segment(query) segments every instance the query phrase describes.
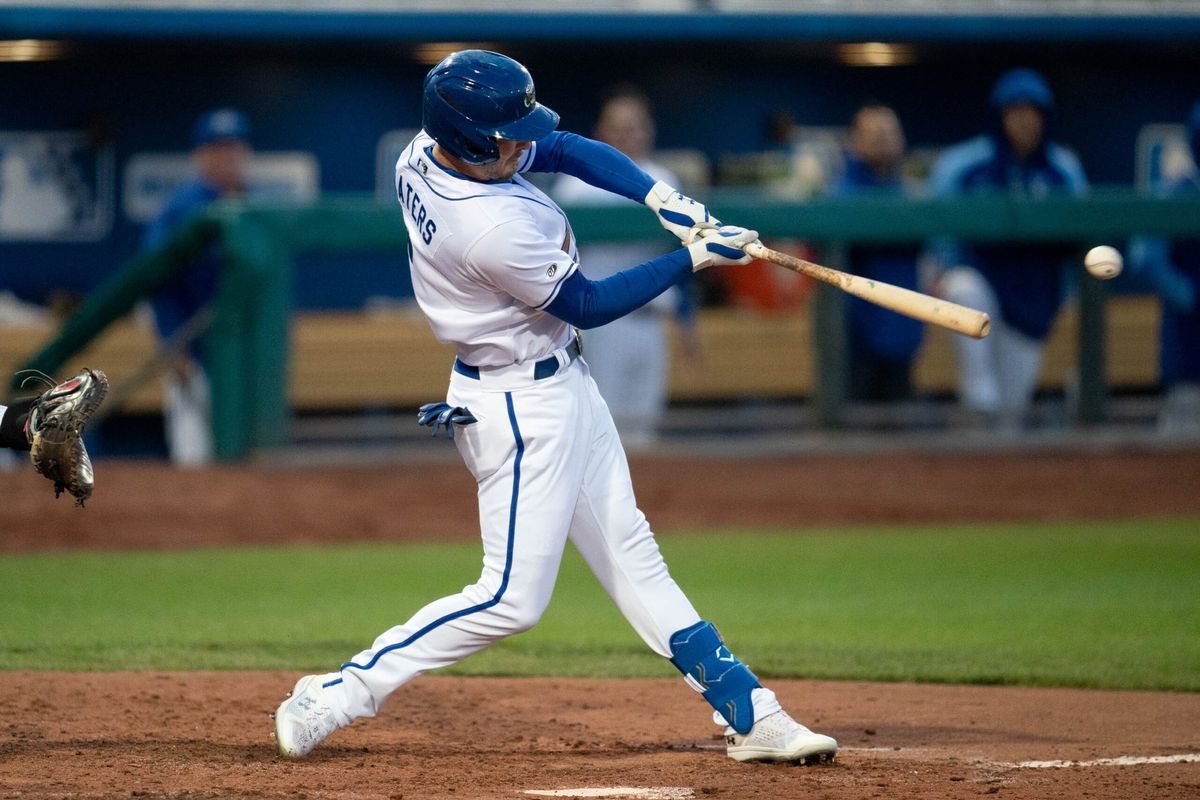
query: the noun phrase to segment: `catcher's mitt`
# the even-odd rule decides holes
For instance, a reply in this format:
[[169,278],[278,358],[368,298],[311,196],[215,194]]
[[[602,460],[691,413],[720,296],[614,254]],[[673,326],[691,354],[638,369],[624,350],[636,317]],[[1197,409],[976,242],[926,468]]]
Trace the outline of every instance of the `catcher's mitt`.
[[31,460],[37,471],[54,482],[56,499],[66,489],[81,507],[92,494],[94,482],[92,467],[82,440],[84,426],[99,406],[108,389],[108,379],[101,370],[84,369],[81,373],[67,381],[49,389],[37,398],[29,413],[26,432],[31,444]]

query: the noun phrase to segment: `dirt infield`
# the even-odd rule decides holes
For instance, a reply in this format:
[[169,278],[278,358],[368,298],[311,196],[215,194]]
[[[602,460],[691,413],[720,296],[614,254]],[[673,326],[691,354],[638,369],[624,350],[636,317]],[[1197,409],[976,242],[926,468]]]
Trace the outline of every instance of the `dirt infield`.
[[[780,798],[953,798],[992,795],[1011,798],[1197,798],[1200,792],[1200,695],[773,680],[772,685],[803,721],[838,738],[844,748],[836,765],[812,768],[737,764],[727,759],[704,703],[677,680],[601,681],[425,677],[402,689],[375,720],[360,720],[301,763],[275,756],[267,715],[296,678],[295,673],[8,673],[0,683],[0,798],[84,797],[531,798],[530,792],[630,787],[656,792],[573,796]],[[640,504],[660,532],[730,526],[799,527],[842,523],[1200,517],[1200,452],[1129,451],[1103,454],[955,454],[777,458],[745,461],[642,459],[632,465]],[[89,548],[151,549],[299,542],[382,541],[477,536],[473,485],[461,465],[441,463],[326,469],[219,468],[177,472],[152,463],[98,463],[96,496],[85,511],[48,500],[48,484],[29,469],[0,474],[4,519],[0,553]],[[1031,761],[1073,761],[1074,765],[1033,765]]]
[[1082,798],[1194,798],[1200,795],[1200,763],[1101,764],[1064,767],[1019,766],[1022,762],[1200,754],[1200,695],[775,681],[783,701],[840,740],[844,749],[834,766],[806,767],[737,764],[726,758],[704,703],[677,680],[629,681],[421,678],[394,696],[378,718],[360,721],[335,735],[305,761],[285,762],[274,754],[267,713],[296,676],[276,673],[14,674],[0,682],[0,706],[9,710],[0,740],[0,797],[225,797],[530,799],[529,791],[618,787],[673,787],[658,797],[791,798],[961,798],[985,795],[1032,800]]

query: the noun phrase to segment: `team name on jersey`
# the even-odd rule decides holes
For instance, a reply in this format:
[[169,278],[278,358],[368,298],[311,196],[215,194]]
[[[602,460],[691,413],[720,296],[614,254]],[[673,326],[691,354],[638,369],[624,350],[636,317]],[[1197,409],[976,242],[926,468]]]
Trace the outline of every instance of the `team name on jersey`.
[[[405,180],[403,175],[397,175],[397,187],[398,199],[415,223],[417,231],[426,245],[430,244],[437,229],[436,222],[431,218],[412,183]],[[419,159],[419,165],[423,168],[427,169],[426,165]]]

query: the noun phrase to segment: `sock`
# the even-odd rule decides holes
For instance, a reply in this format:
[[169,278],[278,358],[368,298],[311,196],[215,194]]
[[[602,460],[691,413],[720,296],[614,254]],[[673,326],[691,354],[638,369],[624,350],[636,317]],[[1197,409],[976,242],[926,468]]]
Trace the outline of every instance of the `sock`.
[[27,417],[37,399],[36,397],[15,401],[7,407],[0,406],[3,412],[0,416],[0,446],[11,449],[26,451],[30,450],[31,446],[26,436],[24,428]]
[[[756,723],[760,720],[783,709],[773,691],[764,687],[759,687],[752,690],[751,699],[754,710],[754,719]],[[725,726],[729,724],[722,714],[718,711],[713,711],[713,720],[715,724]]]

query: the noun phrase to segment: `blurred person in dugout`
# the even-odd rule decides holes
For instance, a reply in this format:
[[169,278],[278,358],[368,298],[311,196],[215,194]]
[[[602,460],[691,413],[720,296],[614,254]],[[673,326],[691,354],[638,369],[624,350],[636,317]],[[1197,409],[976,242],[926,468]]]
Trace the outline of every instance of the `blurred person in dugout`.
[[[251,152],[248,121],[240,111],[230,108],[219,108],[203,114],[196,122],[193,134],[192,162],[195,175],[174,192],[161,213],[146,229],[143,248],[150,249],[165,241],[176,228],[218,199],[243,196]],[[163,377],[165,439],[170,460],[176,465],[196,466],[211,462],[213,451],[210,386],[203,364],[203,337],[192,340],[178,355]],[[151,299],[155,321],[159,336],[166,340],[182,328],[211,301],[215,294],[220,267],[219,246],[215,246],[182,270]]]
[[[699,350],[694,323],[694,304],[689,284],[683,283],[659,296],[639,310],[588,332],[583,341],[588,366],[611,412],[626,450],[646,449],[656,441],[659,422],[666,408],[670,361],[667,321],[673,317],[679,323],[683,354],[690,359],[697,358]],[[618,86],[611,90],[602,105],[594,131],[595,138],[620,150],[655,180],[678,186],[678,178],[652,158],[656,130],[648,99],[633,86]],[[668,246],[657,242],[604,243],[580,246],[580,267],[591,280],[604,279],[634,263],[643,263],[670,250]],[[565,174],[552,186],[551,195],[562,205],[608,205],[632,202],[592,186]]]
[[[851,296],[847,309],[847,323],[850,347],[850,390],[852,399],[863,401],[892,401],[908,399],[912,396],[911,375],[913,360],[923,338],[923,323]],[[906,192],[901,171],[906,145],[901,122],[891,107],[877,103],[866,103],[856,112],[851,123],[844,171],[832,193],[844,197],[880,194],[903,196]],[[847,270],[854,274],[918,291],[918,260],[921,248],[917,245],[870,245],[850,247],[847,253]]]
[[[971,244],[941,239],[932,248],[942,270],[939,293],[948,300],[986,311],[993,321],[990,335],[982,340],[953,336],[958,363],[958,392],[966,423],[1010,431],[1018,430],[1025,424],[1038,380],[1045,341],[1063,300],[1065,266],[1078,249],[1076,243],[1019,243]],[[935,164],[929,181],[932,196],[946,198],[976,193],[1005,192],[1017,197],[1038,198],[1055,193],[1083,194],[1088,186],[1078,158],[1047,137],[1055,102],[1049,85],[1039,73],[1029,69],[1014,69],[999,77],[990,95],[990,131],[946,151]]]
[[[1169,436],[1200,437],[1200,237],[1182,238],[1169,241],[1160,237],[1143,236],[1132,239],[1129,250],[1130,279],[1161,296],[1163,308],[1160,326],[1160,376],[1165,395],[1159,421],[1160,431]],[[1193,162],[1185,172],[1168,178],[1154,190],[1161,197],[1200,197],[1200,113],[1200,101],[1191,110],[1187,123],[1188,143]]]

